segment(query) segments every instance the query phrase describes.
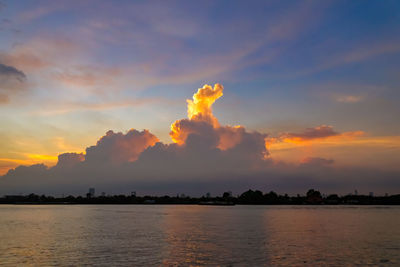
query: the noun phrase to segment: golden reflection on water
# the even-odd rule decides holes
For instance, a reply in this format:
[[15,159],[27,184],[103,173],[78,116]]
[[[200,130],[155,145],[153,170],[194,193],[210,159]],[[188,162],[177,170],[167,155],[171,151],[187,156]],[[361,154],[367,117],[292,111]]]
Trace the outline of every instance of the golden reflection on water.
[[248,266],[255,262],[264,263],[268,263],[268,254],[266,254],[267,229],[263,224],[263,212],[254,212],[253,208],[233,207],[186,206],[172,206],[165,208],[169,215],[165,218],[164,227],[167,239],[168,247],[168,253],[163,262],[166,265],[182,263],[182,258],[186,264],[196,266],[199,265],[220,264],[230,266]]
[[[68,239],[68,235],[57,231],[59,226],[66,225],[71,218],[64,218],[62,209],[66,207],[61,206],[57,209],[50,208],[47,206],[25,206],[20,205],[16,206],[10,206],[2,207],[1,211],[4,216],[4,212],[11,211],[13,216],[5,216],[2,220],[0,235],[2,242],[2,253],[5,246],[7,249],[7,253],[13,257],[6,257],[2,258],[2,264],[6,264],[10,260],[20,259],[21,264],[30,264],[37,265],[59,261],[60,255],[57,254],[57,248]],[[80,216],[79,209],[74,211],[74,216]],[[72,223],[70,229],[74,229]]]
[[352,265],[379,265],[398,266],[400,262],[400,207],[302,206],[245,206],[223,207],[172,205],[120,205],[26,206],[0,205],[0,265],[10,266],[27,265],[94,265],[107,266],[111,265],[128,266],[210,266],[308,266],[329,265],[333,266]]

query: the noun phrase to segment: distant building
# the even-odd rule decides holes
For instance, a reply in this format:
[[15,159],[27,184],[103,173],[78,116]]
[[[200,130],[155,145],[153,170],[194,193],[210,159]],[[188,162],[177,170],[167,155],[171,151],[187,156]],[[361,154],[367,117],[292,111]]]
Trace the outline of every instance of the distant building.
[[136,191],[132,191],[131,194],[132,197],[136,197]]
[[206,198],[210,198],[211,196],[212,195],[208,192],[206,195]]
[[373,192],[369,192],[369,196],[372,197],[374,196],[374,193]]
[[105,191],[104,193],[103,191],[101,194],[102,197],[105,197],[106,195]]
[[356,189],[354,192],[355,197],[356,196],[358,195],[358,191]]
[[88,198],[93,197],[95,197],[95,188],[89,188],[89,190],[87,194],[87,196]]

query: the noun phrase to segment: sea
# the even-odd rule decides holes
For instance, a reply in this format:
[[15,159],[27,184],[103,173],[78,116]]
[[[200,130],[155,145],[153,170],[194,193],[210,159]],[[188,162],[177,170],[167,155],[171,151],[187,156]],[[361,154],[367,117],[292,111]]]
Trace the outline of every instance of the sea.
[[250,206],[245,205],[227,206],[173,205],[0,205],[0,266],[370,266],[400,266],[400,206]]

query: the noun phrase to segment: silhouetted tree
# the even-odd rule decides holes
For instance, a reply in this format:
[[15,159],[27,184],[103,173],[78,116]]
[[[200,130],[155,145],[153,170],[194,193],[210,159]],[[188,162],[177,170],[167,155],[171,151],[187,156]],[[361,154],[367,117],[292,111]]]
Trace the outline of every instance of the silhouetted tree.
[[340,203],[340,199],[338,195],[336,194],[333,194],[329,195],[326,199],[326,203],[329,204],[338,204]]
[[222,198],[224,199],[228,199],[232,198],[231,192],[224,192]]
[[245,204],[262,204],[263,202],[263,194],[262,192],[258,190],[254,191],[252,190],[248,190],[240,195],[239,199],[240,203]]
[[264,195],[264,198],[265,204],[278,204],[279,202],[278,196],[274,191],[270,191],[270,192]]
[[307,195],[306,202],[310,204],[321,204],[323,200],[320,192],[313,189],[309,189],[306,195]]

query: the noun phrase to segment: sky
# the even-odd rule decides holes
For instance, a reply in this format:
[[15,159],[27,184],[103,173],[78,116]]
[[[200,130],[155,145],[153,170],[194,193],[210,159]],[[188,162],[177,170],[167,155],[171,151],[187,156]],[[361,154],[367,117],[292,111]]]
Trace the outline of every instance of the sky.
[[399,193],[400,179],[400,1],[116,1],[0,1],[0,193],[84,194],[90,186],[111,193],[133,191],[155,194],[170,194],[183,193],[197,195],[227,191],[239,192],[252,188],[288,193],[301,193],[312,187],[328,192],[344,194],[356,190],[362,193]]

